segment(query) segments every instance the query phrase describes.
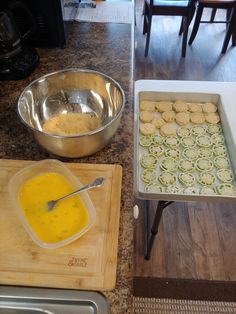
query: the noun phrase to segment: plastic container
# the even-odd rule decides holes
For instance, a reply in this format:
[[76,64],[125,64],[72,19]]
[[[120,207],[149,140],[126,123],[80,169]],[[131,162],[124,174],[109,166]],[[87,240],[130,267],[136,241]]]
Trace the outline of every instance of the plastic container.
[[75,190],[81,187],[82,185],[78,179],[62,162],[51,159],[36,162],[24,168],[15,174],[11,179],[8,186],[11,200],[12,201],[18,216],[23,226],[34,242],[41,247],[50,249],[57,248],[64,246],[68,244],[77,239],[83,235],[90,229],[94,222],[96,217],[96,211],[92,202],[87,192],[81,192],[79,195],[83,202],[87,210],[88,216],[88,221],[87,225],[78,232],[69,237],[58,242],[50,243],[43,242],[41,239],[39,239],[25,217],[20,207],[18,198],[20,189],[25,182],[30,179],[34,177],[44,173],[51,172],[57,173],[61,175],[73,186]]

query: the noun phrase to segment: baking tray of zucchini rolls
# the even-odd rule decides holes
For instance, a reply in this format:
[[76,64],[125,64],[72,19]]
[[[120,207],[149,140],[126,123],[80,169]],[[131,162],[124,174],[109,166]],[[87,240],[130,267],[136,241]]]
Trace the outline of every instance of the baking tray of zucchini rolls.
[[201,82],[198,89],[185,89],[185,82],[169,81],[149,81],[152,88],[141,81],[136,81],[135,87],[134,156],[134,183],[135,195],[141,198],[148,199],[185,201],[208,200],[231,201],[236,199],[235,163],[236,149],[233,133],[226,115],[227,106],[224,102],[224,86],[206,89],[205,84],[201,91]]

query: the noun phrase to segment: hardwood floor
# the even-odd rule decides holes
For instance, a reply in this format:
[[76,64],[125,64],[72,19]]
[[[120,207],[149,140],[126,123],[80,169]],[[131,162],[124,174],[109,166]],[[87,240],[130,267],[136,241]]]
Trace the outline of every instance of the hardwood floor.
[[[181,58],[181,48],[182,38],[178,36],[181,19],[180,17],[165,17],[155,16],[153,19],[149,53],[148,57],[144,58],[144,48],[146,36],[142,34],[142,26],[143,22],[142,9],[142,1],[138,0],[136,6],[135,51],[135,58],[136,80],[140,79],[187,80],[225,81],[236,81],[236,73],[235,69],[236,63],[236,46],[234,49],[230,41],[226,54],[222,56],[221,50],[225,33],[225,24],[201,24],[196,37],[192,45],[187,47],[187,51],[186,58]],[[226,17],[224,10],[219,10],[215,19],[222,20]],[[210,10],[206,10],[205,19],[209,19]],[[191,33],[193,23],[192,21],[189,31],[189,38]]]
[[[234,252],[236,245],[236,235],[235,231],[236,219],[235,204],[215,203],[174,203],[164,210],[158,234],[155,241],[150,261],[144,260],[144,240],[143,236],[144,226],[143,222],[144,216],[143,211],[140,211],[140,218],[135,222],[134,241],[134,295],[139,296],[192,299],[221,300],[229,300],[236,301],[236,258]],[[232,49],[231,42],[225,55],[220,54],[225,31],[225,24],[202,24],[193,45],[187,48],[187,54],[185,59],[181,59],[181,39],[178,35],[180,23],[180,18],[170,17],[155,17],[153,22],[149,54],[147,58],[144,57],[144,51],[145,37],[142,33],[142,3],[138,1],[137,6],[135,44],[135,79],[178,80],[231,81],[236,81],[236,47]],[[152,216],[156,205],[153,201],[151,212]],[[218,19],[224,17],[222,11],[218,13]]]

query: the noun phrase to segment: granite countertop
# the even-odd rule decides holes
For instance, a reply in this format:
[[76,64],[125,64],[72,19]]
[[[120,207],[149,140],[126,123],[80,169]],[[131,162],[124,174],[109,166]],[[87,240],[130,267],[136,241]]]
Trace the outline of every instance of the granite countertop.
[[86,68],[101,71],[119,82],[124,90],[126,98],[126,104],[119,128],[112,140],[104,149],[90,157],[75,159],[70,159],[57,157],[60,161],[71,162],[104,163],[119,164],[123,167],[121,206],[118,259],[116,288],[110,292],[103,292],[111,305],[111,313],[129,313],[131,308],[132,266],[132,241],[133,233],[132,224],[133,190],[132,186],[133,178],[132,162],[133,158],[133,133],[132,129],[133,119],[132,99],[133,79],[131,32],[131,25],[123,24],[74,23],[70,22],[67,26],[67,44],[65,48],[47,49],[38,49],[40,56],[40,63],[32,74],[26,79],[18,81],[10,81],[0,82],[0,158],[10,159],[39,160],[56,157],[44,151],[36,142],[19,120],[16,113],[16,104],[20,93],[31,81],[47,73],[71,67]]

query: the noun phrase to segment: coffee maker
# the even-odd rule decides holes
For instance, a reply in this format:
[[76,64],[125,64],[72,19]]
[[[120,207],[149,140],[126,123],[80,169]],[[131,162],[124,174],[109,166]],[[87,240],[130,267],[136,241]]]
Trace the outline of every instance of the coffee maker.
[[[26,77],[34,70],[37,65],[39,61],[39,56],[37,52],[33,47],[29,47],[26,43],[27,38],[35,32],[36,26],[35,21],[31,13],[27,7],[22,2],[13,0],[9,2],[7,6],[3,9],[0,8],[0,80],[15,80],[22,79]],[[15,10],[21,13],[23,19],[24,19],[26,27],[24,31],[20,31],[16,23],[14,15]]]

